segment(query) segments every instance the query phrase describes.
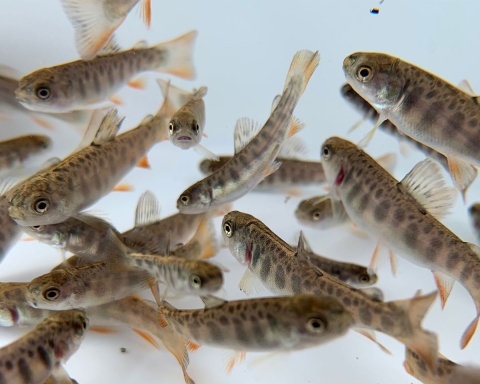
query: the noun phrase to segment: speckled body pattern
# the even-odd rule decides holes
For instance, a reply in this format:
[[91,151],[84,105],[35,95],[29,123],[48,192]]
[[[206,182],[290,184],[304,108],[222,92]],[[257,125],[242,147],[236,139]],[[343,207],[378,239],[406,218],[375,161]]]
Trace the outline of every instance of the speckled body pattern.
[[[159,256],[136,254],[130,254],[122,259],[127,265],[133,268],[137,268],[147,272],[158,280],[166,285],[168,289],[180,294],[208,295],[217,291],[222,287],[223,281],[223,275],[221,270],[216,266],[205,261],[197,260],[187,260],[172,256]],[[192,277],[194,276],[200,280],[200,286],[196,286],[192,284]]]
[[480,384],[480,367],[472,367],[462,366],[442,357],[438,357],[436,370],[429,369],[423,359],[412,351],[407,348],[405,354],[406,359],[404,364],[408,372],[414,377],[425,384]]
[[57,313],[41,322],[36,328],[15,342],[0,349],[0,384],[7,384],[16,383],[23,384],[41,384],[77,351],[85,335],[88,325],[88,318],[81,310],[71,310]]
[[15,245],[21,236],[22,232],[22,227],[15,222],[9,215],[9,208],[10,206],[5,196],[0,196],[0,263],[14,244]]
[[33,308],[26,300],[25,296],[28,290],[27,289],[28,282],[10,282],[8,283],[0,283],[0,326],[6,327],[19,326],[35,326],[43,320],[57,312],[49,310]]
[[[40,69],[25,76],[20,80],[15,95],[22,105],[29,109],[42,112],[64,112],[101,102],[113,94],[139,73],[155,70],[175,74],[175,70],[170,68],[173,54],[171,41],[148,48],[134,48],[124,51],[101,55],[87,61],[79,60],[56,66]],[[48,101],[43,101],[36,96],[36,90],[42,87],[48,87],[52,93]],[[196,32],[191,32],[177,39],[183,38],[190,34],[192,41],[196,36]]]
[[[344,62],[344,69],[347,80],[354,89],[377,109],[382,115],[393,123],[401,132],[447,156],[454,156],[474,164],[480,165],[480,106],[475,98],[440,78],[416,66],[395,57],[381,53],[354,53],[346,58]],[[369,66],[374,74],[373,79],[365,83],[357,80],[356,73],[358,68],[365,65]]]
[[[427,156],[440,163],[444,168],[448,170],[448,162],[446,157],[432,148],[417,141],[411,138],[397,129],[397,127],[391,122],[387,120],[378,127],[385,132],[395,137],[401,141],[413,146],[419,150]],[[377,122],[379,115],[375,108],[364,99],[347,83],[341,87],[341,94],[349,103],[356,110],[373,123]]]
[[[161,133],[154,123],[143,124],[116,137],[112,140],[99,145],[93,144],[69,156],[63,161],[28,179],[9,191],[7,197],[11,203],[9,214],[20,224],[26,226],[60,223],[93,204],[112,190],[120,181],[160,139]],[[50,202],[50,207],[47,212],[40,214],[33,210],[34,202],[40,198],[47,198]]]
[[[114,271],[110,262],[105,261],[78,267],[73,267],[54,271],[35,278],[28,285],[28,292],[26,297],[32,306],[45,309],[60,310],[75,308],[84,308],[114,301],[141,291],[148,287],[148,274],[142,271],[134,270]],[[59,292],[55,300],[48,300],[44,297],[44,293],[55,287]]]
[[[326,297],[320,298],[309,295],[297,295],[293,297],[275,297],[225,302],[219,306],[196,310],[173,310],[163,307],[159,307],[159,311],[169,326],[188,339],[200,344],[231,349],[238,351],[260,351],[295,350],[318,345],[339,337],[347,332],[352,322],[350,314],[335,300]],[[321,318],[325,328],[322,333],[314,334],[307,329],[307,321],[312,318]]]
[[183,337],[168,327],[163,327],[159,325],[158,318],[157,304],[151,301],[131,296],[116,301],[97,306],[87,308],[86,311],[92,325],[98,325],[103,326],[124,324],[131,328],[143,330],[153,335],[162,342],[165,346],[175,357],[182,368],[187,383],[189,383],[186,369],[189,363],[189,358],[186,346],[183,341]]
[[[464,242],[427,211],[421,209],[414,199],[404,188],[400,188],[400,183],[378,164],[375,160],[354,144],[343,139],[334,137],[325,141],[321,148],[328,147],[331,154],[329,159],[323,161],[324,167],[329,183],[343,203],[348,215],[360,229],[411,262],[430,270],[442,272],[458,281],[468,290],[474,301],[478,313],[480,313],[480,258],[468,243]],[[340,184],[337,177],[341,171],[344,176]]]
[[[277,157],[275,161],[282,163],[278,170],[264,179],[255,187],[255,191],[270,191],[278,189],[282,190],[296,187],[321,185],[326,181],[322,166],[320,162],[291,159]],[[217,171],[225,165],[233,156],[220,156],[220,161],[215,161],[206,159],[201,162],[199,167],[202,172],[207,175]]]
[[0,174],[8,173],[15,170],[15,168],[20,168],[26,161],[44,153],[51,147],[52,143],[49,137],[42,135],[27,135],[0,142]]
[[406,344],[413,342],[416,334],[425,333],[423,329],[416,328],[420,324],[413,324],[409,316],[409,300],[390,302],[375,301],[361,291],[348,285],[321,271],[321,275],[305,260],[299,259],[294,249],[277,236],[263,223],[251,215],[236,211],[232,211],[225,216],[222,223],[222,229],[228,223],[233,232],[231,237],[225,237],[232,255],[243,265],[247,266],[251,273],[257,277],[268,290],[277,295],[292,295],[302,293],[310,293],[321,297],[325,296],[335,298],[351,313],[357,328],[366,328],[379,331],[391,336]]
[[295,212],[295,216],[299,222],[301,224],[315,229],[322,230],[328,229],[350,222],[348,215],[341,201],[335,200],[327,196],[317,196],[300,202]]

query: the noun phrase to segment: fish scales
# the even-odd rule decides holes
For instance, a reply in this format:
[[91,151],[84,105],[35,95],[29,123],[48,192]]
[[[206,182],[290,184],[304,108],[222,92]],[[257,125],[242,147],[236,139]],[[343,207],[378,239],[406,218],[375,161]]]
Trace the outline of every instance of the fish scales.
[[[251,274],[258,278],[267,289],[277,295],[293,295],[301,293],[307,293],[335,298],[352,314],[356,327],[380,331],[417,350],[431,363],[436,355],[438,349],[436,336],[422,329],[420,324],[421,320],[435,298],[433,294],[410,300],[387,302],[373,300],[360,290],[352,287],[321,271],[317,271],[311,264],[300,259],[294,249],[277,236],[264,224],[254,217],[237,211],[232,211],[223,218],[222,227],[232,255],[243,265],[247,265],[247,271],[240,284],[244,287],[250,283],[244,280]],[[422,309],[417,308],[414,315],[412,309],[416,303],[423,302]]]
[[[419,150],[427,156],[438,162],[448,171],[448,161],[446,157],[432,148],[413,139],[403,133],[390,121],[386,120],[378,127],[382,130],[398,139],[402,142],[406,142]],[[375,108],[370,104],[355,91],[349,83],[342,85],[341,92],[342,96],[358,111],[367,119],[374,123],[378,122],[379,115]]]
[[[480,259],[474,245],[463,241],[427,211],[419,206],[413,197],[403,189],[397,180],[375,162],[375,160],[354,144],[343,139],[333,137],[327,140],[322,146],[322,151],[328,150],[330,157],[323,162],[329,182],[333,185],[349,216],[361,230],[378,240],[416,265],[451,276],[465,287],[473,298],[477,312],[480,313]],[[338,179],[340,172],[343,176]]]
[[42,384],[49,376],[58,374],[63,370],[61,364],[66,362],[78,349],[87,331],[89,322],[84,312],[77,310],[59,312],[44,320],[33,330],[15,342],[0,349],[0,383]]

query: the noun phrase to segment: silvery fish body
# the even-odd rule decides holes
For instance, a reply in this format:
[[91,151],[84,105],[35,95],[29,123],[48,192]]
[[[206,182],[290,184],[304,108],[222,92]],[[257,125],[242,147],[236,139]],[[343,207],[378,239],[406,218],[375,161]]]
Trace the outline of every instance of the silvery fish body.
[[51,375],[61,382],[67,377],[62,365],[78,350],[88,328],[89,320],[82,310],[70,310],[55,313],[38,324],[32,331],[13,343],[0,349],[0,382],[7,383],[42,384]]
[[304,247],[300,242],[297,252],[277,236],[264,224],[253,216],[233,210],[225,216],[222,223],[224,238],[233,256],[247,269],[240,283],[240,288],[249,295],[257,279],[271,292],[277,295],[293,295],[301,293],[310,293],[321,297],[328,296],[336,299],[351,313],[356,328],[380,331],[394,338],[420,353],[433,366],[438,350],[437,336],[421,328],[421,321],[436,297],[436,292],[425,296],[416,297],[410,300],[401,300],[389,302],[374,300],[365,293],[342,282],[313,266],[303,251]]

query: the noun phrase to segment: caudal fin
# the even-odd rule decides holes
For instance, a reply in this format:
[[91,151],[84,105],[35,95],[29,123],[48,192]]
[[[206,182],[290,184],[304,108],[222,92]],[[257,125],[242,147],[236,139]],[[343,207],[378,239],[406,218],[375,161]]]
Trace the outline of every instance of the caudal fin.
[[403,309],[407,315],[410,323],[411,331],[409,335],[404,337],[396,337],[401,342],[408,348],[423,358],[430,368],[434,369],[436,364],[438,353],[438,339],[435,333],[422,329],[421,324],[427,312],[438,295],[436,291],[427,295],[419,296],[419,293],[413,298],[409,300],[401,300],[392,302],[397,306]]
[[157,68],[157,71],[171,74],[183,78],[190,79],[194,79],[196,75],[192,60],[193,48],[198,32],[193,30],[175,39],[158,44],[154,48],[163,52],[167,52],[166,61],[162,61],[162,65]]
[[284,93],[291,81],[298,82],[300,86],[300,95],[302,95],[305,90],[310,79],[313,73],[319,64],[320,56],[318,51],[314,52],[307,50],[300,50],[295,54],[288,72],[284,88]]

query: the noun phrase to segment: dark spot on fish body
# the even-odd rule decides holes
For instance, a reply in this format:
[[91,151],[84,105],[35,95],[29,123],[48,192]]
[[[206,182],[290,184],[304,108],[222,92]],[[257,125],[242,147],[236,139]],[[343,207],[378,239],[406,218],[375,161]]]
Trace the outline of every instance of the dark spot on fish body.
[[431,91],[425,94],[425,98],[428,99],[430,99],[437,96],[438,94],[438,92],[434,90]]
[[448,254],[447,261],[446,265],[448,269],[453,270],[455,269],[460,260],[459,255],[459,253],[455,251]]
[[348,307],[349,306],[351,306],[352,302],[352,300],[350,298],[346,297],[344,297],[343,300],[343,304]]
[[233,306],[229,306],[228,308],[228,312],[231,314],[233,314],[235,310]]
[[403,237],[404,241],[409,248],[413,249],[415,248],[417,244],[418,232],[418,228],[417,224],[410,224],[406,229],[403,235]]
[[373,313],[376,314],[380,314],[382,312],[382,308],[379,306],[377,305],[373,307]]
[[284,269],[282,265],[278,265],[276,269],[275,278],[275,285],[280,289],[284,289],[285,287],[285,274]]
[[449,120],[451,124],[451,129],[450,129],[447,131],[457,132],[465,122],[466,118],[464,113],[461,112],[457,112],[453,114]]
[[270,257],[265,257],[261,265],[260,272],[260,277],[262,281],[266,281],[267,280],[271,270],[272,266],[271,260]]
[[382,196],[384,191],[383,188],[379,188],[375,193],[375,198],[378,199]]
[[243,321],[246,321],[246,316],[245,312],[240,312],[240,316]]
[[360,194],[361,190],[361,188],[359,184],[354,184],[350,189],[347,194],[346,198],[346,202],[349,204],[352,204],[356,197]]
[[5,364],[6,369],[10,371],[12,370],[14,366],[12,362],[9,360],[7,360]]
[[300,294],[302,291],[302,282],[299,276],[295,274],[294,273],[291,277],[291,287],[294,294]]
[[223,315],[219,317],[220,324],[221,324],[225,326],[228,326],[230,322],[229,321],[227,317]]
[[381,222],[385,220],[387,218],[390,207],[390,203],[388,200],[384,200],[374,208],[374,217],[377,221]]
[[27,354],[29,358],[32,358],[35,354],[33,350],[28,350]]
[[85,85],[83,79],[79,78],[78,81],[78,89],[83,99],[84,98],[86,97],[86,90]]
[[342,290],[338,288],[337,287],[335,294],[337,297],[341,297],[342,295]]
[[393,329],[394,323],[390,317],[385,315],[383,316],[381,316],[381,324],[382,326],[385,330],[389,331]]
[[471,266],[467,264],[465,264],[463,269],[462,270],[460,277],[461,281],[466,281],[469,279],[473,272],[473,268],[471,268]]
[[333,295],[333,287],[330,283],[330,285],[328,285],[326,291],[327,289],[327,293],[330,295]]
[[416,107],[421,97],[425,90],[423,87],[416,87],[405,93],[405,96],[403,100],[402,107],[405,113],[409,113],[412,109]]
[[223,341],[224,338],[221,329],[221,327],[218,327],[218,325],[212,321],[208,321],[205,325],[208,327],[210,334],[210,336],[213,342],[219,342]]
[[20,358],[18,361],[18,368],[21,376],[24,383],[32,383],[34,378],[33,377],[33,373],[31,369],[30,370],[30,366],[24,358]]
[[367,307],[363,307],[359,309],[359,313],[360,319],[364,325],[370,325],[372,321],[372,316],[368,308]]
[[109,80],[110,87],[114,87],[115,83],[115,79],[113,73],[113,71],[112,70],[108,70],[107,74],[108,76],[108,82]]
[[425,222],[423,226],[422,225],[423,231],[424,234],[428,234],[433,230],[434,226],[433,224],[429,222]]
[[366,210],[368,205],[370,201],[370,197],[369,195],[364,193],[361,199],[360,200],[358,208],[359,211],[364,211]]
[[243,326],[242,322],[239,321],[234,323],[234,328],[237,341],[238,341],[244,344],[248,344],[248,336]]
[[478,124],[478,120],[474,118],[475,119],[469,120],[468,124],[469,126],[469,127],[473,128],[477,126]]

